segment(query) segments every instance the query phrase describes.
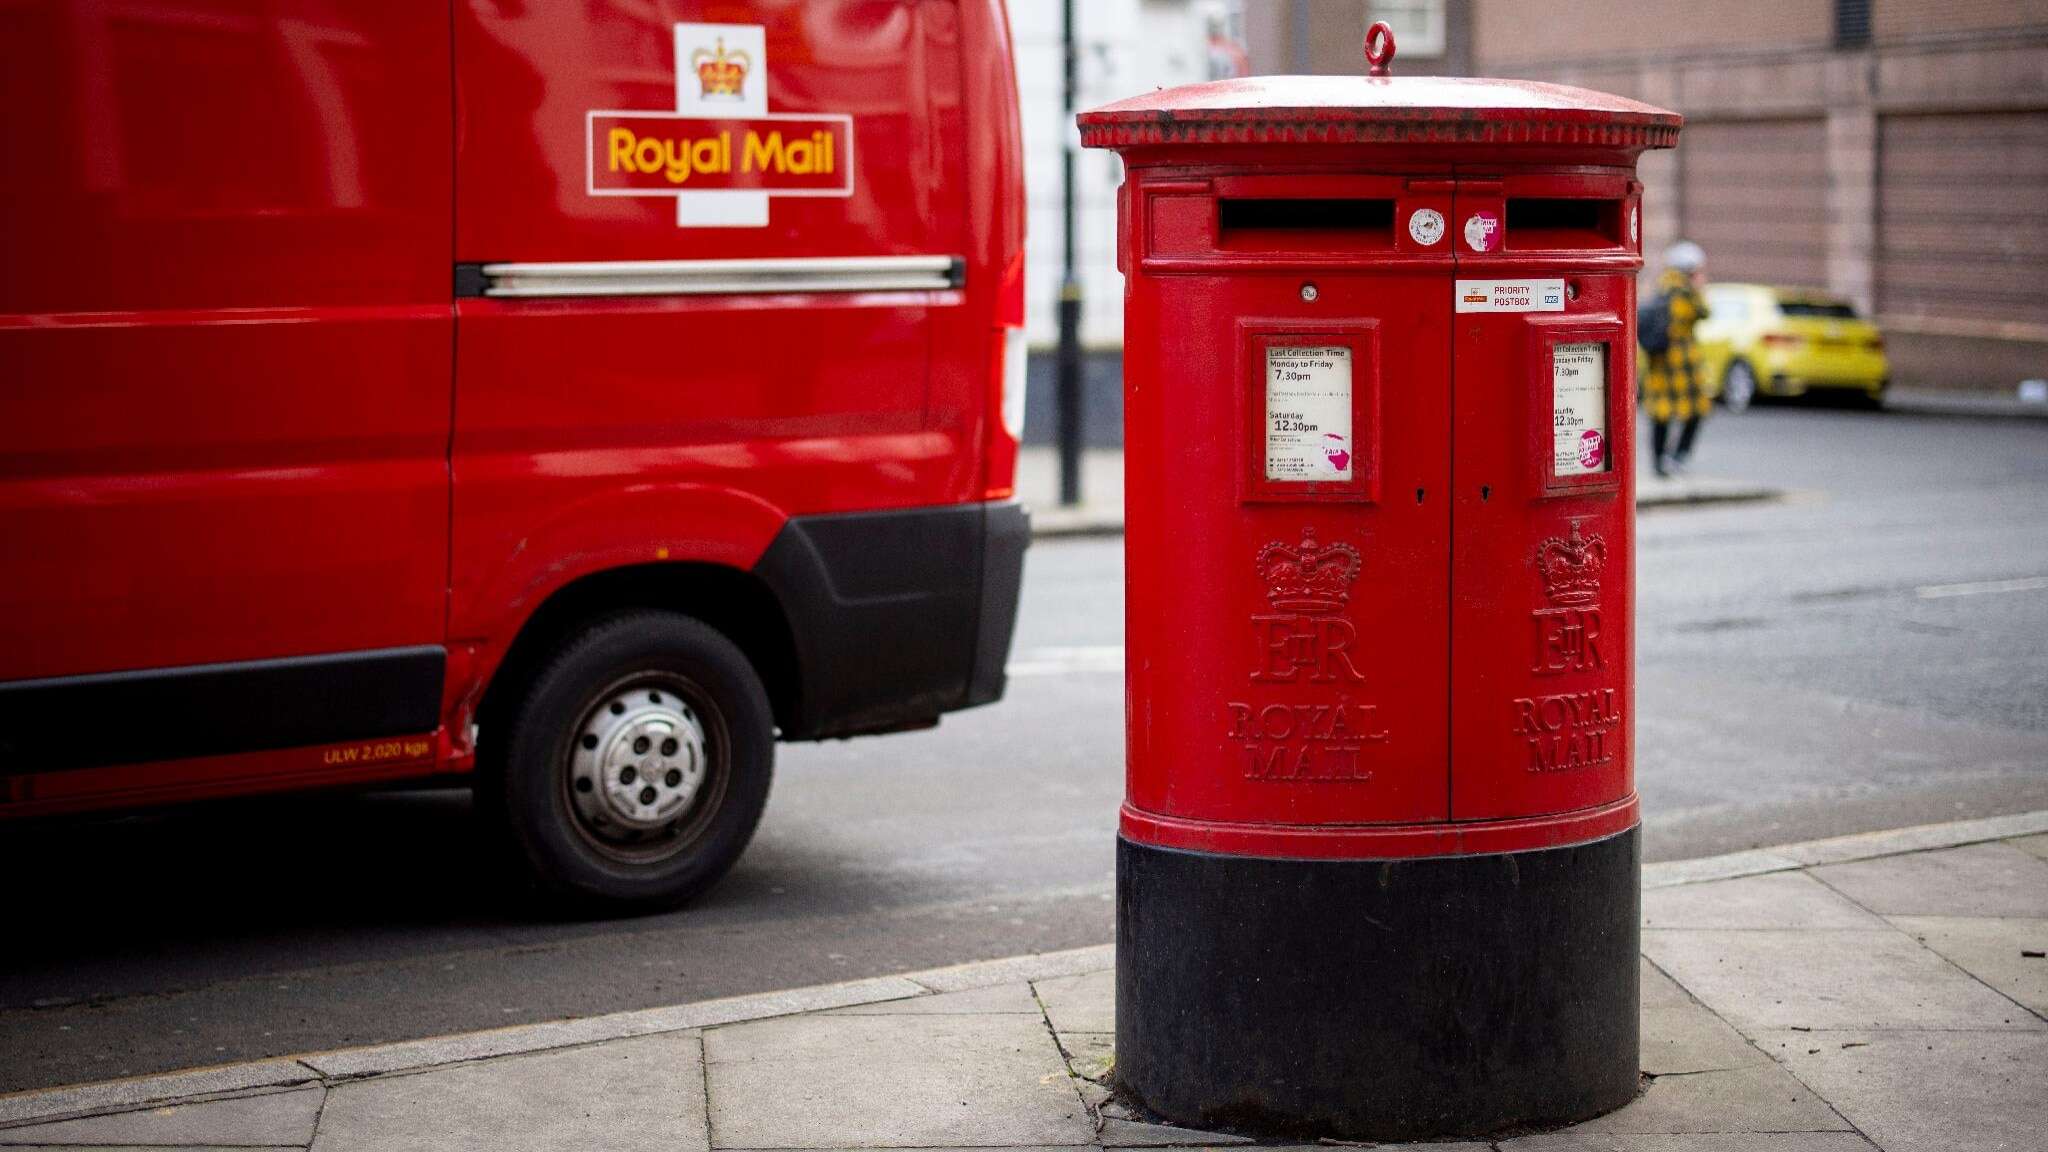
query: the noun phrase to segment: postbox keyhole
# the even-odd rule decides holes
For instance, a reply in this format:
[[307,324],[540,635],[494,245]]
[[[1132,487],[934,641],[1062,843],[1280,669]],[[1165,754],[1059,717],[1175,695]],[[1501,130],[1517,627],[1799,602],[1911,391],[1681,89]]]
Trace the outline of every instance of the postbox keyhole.
[[1423,487],[1418,487],[1415,492],[1416,503],[1420,504],[1424,503],[1425,491]]
[[1486,501],[1490,499],[1490,485],[1482,485],[1480,490],[1481,492],[1482,501]]

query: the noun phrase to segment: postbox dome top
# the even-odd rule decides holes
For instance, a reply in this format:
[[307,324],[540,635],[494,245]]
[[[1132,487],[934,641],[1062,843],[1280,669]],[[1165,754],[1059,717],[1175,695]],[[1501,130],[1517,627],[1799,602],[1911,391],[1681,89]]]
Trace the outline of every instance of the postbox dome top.
[[1116,149],[1175,144],[1357,143],[1558,146],[1582,145],[1633,152],[1675,146],[1682,117],[1676,113],[1626,98],[1576,87],[1520,80],[1375,76],[1264,76],[1221,80],[1154,91],[1082,113],[1078,118],[1083,145]]

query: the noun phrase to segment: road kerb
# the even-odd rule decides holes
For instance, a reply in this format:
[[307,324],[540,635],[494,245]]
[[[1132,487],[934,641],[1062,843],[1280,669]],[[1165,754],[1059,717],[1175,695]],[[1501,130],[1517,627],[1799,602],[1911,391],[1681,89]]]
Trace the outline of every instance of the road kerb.
[[1644,865],[1643,887],[1654,889],[1953,847],[2048,832],[2048,810],[1916,826],[1850,835],[1716,856]]
[[290,1087],[323,1080],[320,1072],[289,1057],[238,1064],[224,1065],[0,1096],[0,1129],[21,1124],[124,1111],[151,1104],[267,1088]]

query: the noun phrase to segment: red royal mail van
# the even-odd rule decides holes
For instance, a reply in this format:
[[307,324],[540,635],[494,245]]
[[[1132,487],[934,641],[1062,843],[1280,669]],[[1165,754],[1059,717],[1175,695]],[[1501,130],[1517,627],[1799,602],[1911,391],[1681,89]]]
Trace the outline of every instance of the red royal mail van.
[[616,905],[678,902],[721,875],[748,841],[769,790],[773,742],[909,729],[1000,696],[1028,529],[1011,491],[1021,417],[1024,205],[1013,64],[1001,0],[643,0],[320,3],[304,0],[23,1],[0,11],[0,162],[0,815],[23,816],[448,775],[473,776],[485,807],[548,890]]

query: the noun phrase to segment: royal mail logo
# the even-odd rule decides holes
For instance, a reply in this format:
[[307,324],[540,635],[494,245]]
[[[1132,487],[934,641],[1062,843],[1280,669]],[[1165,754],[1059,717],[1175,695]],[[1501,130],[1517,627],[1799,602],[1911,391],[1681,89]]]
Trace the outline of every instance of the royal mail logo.
[[768,225],[770,199],[783,196],[846,197],[853,193],[854,139],[851,115],[770,113],[766,101],[768,66],[764,27],[756,25],[676,24],[677,94],[675,111],[593,110],[587,114],[587,192],[593,196],[659,196],[676,198],[678,226],[759,227]]
[[1269,602],[1276,611],[1315,615],[1339,612],[1348,600],[1350,588],[1363,563],[1358,550],[1347,543],[1322,544],[1317,541],[1313,528],[1305,528],[1299,546],[1290,546],[1277,540],[1264,546],[1257,555],[1256,566],[1259,577],[1266,585]]
[[1569,538],[1549,537],[1540,544],[1537,551],[1537,565],[1543,581],[1545,593],[1553,604],[1576,607],[1590,604],[1598,597],[1602,570],[1606,559],[1604,539],[1600,535],[1582,536],[1579,520],[1572,520]]

